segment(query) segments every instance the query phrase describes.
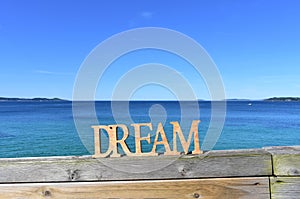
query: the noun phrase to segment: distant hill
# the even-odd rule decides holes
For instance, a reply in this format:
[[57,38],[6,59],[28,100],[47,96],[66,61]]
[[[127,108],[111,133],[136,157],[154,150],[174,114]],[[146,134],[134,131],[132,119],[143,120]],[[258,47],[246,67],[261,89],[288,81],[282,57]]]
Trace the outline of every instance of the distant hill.
[[265,99],[265,101],[300,101],[300,97],[273,97],[271,98]]
[[0,101],[65,101],[64,99],[56,98],[14,98],[0,97]]
[[234,99],[228,99],[225,101],[252,101],[254,100],[246,99],[240,99],[236,98]]

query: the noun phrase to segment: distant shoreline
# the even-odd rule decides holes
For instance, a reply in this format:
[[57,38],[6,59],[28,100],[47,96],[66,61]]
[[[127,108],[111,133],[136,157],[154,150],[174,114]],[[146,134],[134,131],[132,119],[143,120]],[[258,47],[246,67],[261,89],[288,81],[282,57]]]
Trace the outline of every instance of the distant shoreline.
[[270,98],[264,100],[266,101],[287,101],[285,102],[292,101],[300,101],[300,97],[274,97]]
[[[37,102],[50,101],[73,101],[59,98],[44,98],[40,97],[32,98],[17,98],[11,97],[13,98],[7,97],[0,97],[0,102],[3,101],[20,101],[24,102],[29,101]],[[300,101],[300,97],[272,97],[270,98],[258,100],[248,99],[227,99],[226,101],[266,101],[282,101],[286,102],[293,101]],[[139,100],[128,100],[131,101],[138,101],[136,102],[143,101],[178,101],[176,100],[141,100],[137,99]],[[112,100],[94,100],[97,101],[106,101],[108,102]],[[209,100],[197,99],[199,100],[197,101],[211,101]],[[116,101],[129,101],[127,100],[113,100]],[[185,101],[191,101],[189,100],[182,100]],[[221,100],[219,101],[223,101],[225,100]],[[83,101],[85,101],[84,99]]]
[[66,100],[58,98],[39,98],[41,97],[33,98],[14,98],[0,97],[0,101],[69,101],[67,100]]

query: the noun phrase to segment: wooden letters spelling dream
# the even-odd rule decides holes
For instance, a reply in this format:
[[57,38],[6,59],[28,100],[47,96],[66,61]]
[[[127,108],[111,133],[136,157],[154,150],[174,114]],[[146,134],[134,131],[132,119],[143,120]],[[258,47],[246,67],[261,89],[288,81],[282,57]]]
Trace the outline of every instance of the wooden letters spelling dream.
[[[152,149],[150,152],[142,152],[142,141],[146,141],[151,145],[150,133],[145,137],[141,137],[141,127],[148,127],[152,132],[153,128],[151,123],[144,123],[130,124],[134,127],[135,137],[135,153],[131,152],[128,147],[125,141],[129,137],[129,132],[127,126],[123,124],[109,125],[102,125],[92,126],[94,133],[95,153],[93,156],[94,158],[105,157],[120,157],[121,155],[118,150],[118,145],[123,148],[124,153],[128,156],[157,156],[158,154],[156,151],[158,145],[163,145],[165,149],[164,155],[180,155],[180,153],[177,149],[177,139],[178,137],[181,144],[185,154],[187,154],[193,137],[194,143],[194,149],[191,154],[201,154],[199,138],[198,125],[200,122],[200,120],[194,120],[192,122],[189,134],[187,140],[184,136],[181,128],[178,122],[170,122],[173,126],[173,150],[171,150],[165,131],[163,127],[162,123],[159,123],[157,128],[155,137]],[[101,130],[105,130],[107,132],[109,141],[108,149],[103,154],[101,151],[101,142],[100,138]],[[118,128],[121,128],[123,132],[123,137],[120,139],[118,139]]]

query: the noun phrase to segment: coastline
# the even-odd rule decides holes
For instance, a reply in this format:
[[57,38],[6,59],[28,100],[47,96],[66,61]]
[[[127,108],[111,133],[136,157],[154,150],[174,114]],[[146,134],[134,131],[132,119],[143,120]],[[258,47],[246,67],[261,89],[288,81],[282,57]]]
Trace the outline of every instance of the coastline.
[[[28,98],[8,97],[0,97],[0,102],[10,101],[17,102],[21,101],[19,102],[34,101],[32,102],[55,101],[53,102],[62,101],[72,102],[74,100],[69,100],[55,97],[55,98],[38,97],[32,98]],[[218,102],[219,101],[228,101],[226,102],[235,101],[282,101],[286,102],[293,101],[300,101],[300,97],[269,97],[271,98],[259,99],[241,99],[237,98],[233,99],[215,100],[212,101],[214,101]],[[120,100],[108,100],[110,99],[99,100],[95,99],[97,100],[80,100],[74,101],[75,102],[87,102],[91,101],[100,102],[108,102],[115,101],[120,102],[124,101],[125,102],[129,101],[136,102],[171,102],[173,101],[178,102],[178,100],[174,99],[166,99],[162,100],[152,99],[140,99]],[[213,102],[211,101],[213,100],[197,99],[197,101],[204,101]],[[179,100],[184,102],[195,101],[193,100]]]

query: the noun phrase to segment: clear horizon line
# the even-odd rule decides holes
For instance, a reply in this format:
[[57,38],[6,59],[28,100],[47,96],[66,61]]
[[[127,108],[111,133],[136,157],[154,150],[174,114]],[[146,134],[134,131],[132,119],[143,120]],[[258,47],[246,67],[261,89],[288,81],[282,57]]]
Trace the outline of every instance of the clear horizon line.
[[121,99],[100,99],[88,100],[84,99],[80,100],[67,99],[56,97],[0,97],[0,100],[3,99],[2,101],[6,100],[15,100],[13,99],[19,100],[17,99],[24,100],[39,100],[37,99],[46,100],[51,100],[74,101],[196,101],[194,100],[201,101],[259,101],[266,100],[272,98],[300,98],[300,97],[288,96],[283,96],[285,97],[279,96],[281,97],[272,97],[257,99],[238,98],[231,98],[215,100],[207,99],[185,99],[181,100],[175,99],[131,99],[127,100]]

